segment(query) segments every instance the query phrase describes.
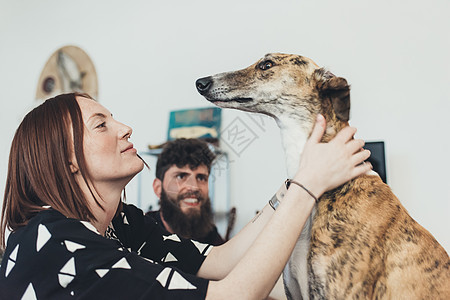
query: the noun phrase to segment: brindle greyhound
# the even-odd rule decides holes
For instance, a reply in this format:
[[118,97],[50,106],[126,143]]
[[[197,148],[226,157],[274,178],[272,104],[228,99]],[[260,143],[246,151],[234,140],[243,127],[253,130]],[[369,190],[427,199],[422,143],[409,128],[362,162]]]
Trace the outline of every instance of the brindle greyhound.
[[[432,235],[412,218],[386,184],[376,175],[367,174],[359,177],[323,195],[306,225],[283,273],[287,298],[295,299],[450,299],[450,259],[443,247],[434,239]],[[265,114],[274,118],[281,130],[289,176],[295,174],[301,151],[312,130],[315,118],[319,112],[327,119],[327,128],[322,142],[328,142],[339,130],[348,125],[350,106],[350,89],[346,80],[318,67],[311,59],[297,55],[277,54],[268,54],[263,58],[246,69],[233,72],[223,73],[197,80],[196,87],[205,98],[220,107]]]

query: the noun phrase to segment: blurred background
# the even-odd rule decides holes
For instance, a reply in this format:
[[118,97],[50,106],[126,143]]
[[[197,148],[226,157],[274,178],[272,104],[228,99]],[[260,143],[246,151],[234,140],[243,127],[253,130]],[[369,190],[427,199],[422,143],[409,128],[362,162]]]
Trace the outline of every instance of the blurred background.
[[[446,249],[450,251],[450,164],[448,157],[450,150],[448,115],[450,111],[450,4],[449,0],[373,1],[342,0],[296,1],[292,0],[226,1],[199,0],[145,1],[84,0],[72,1],[50,0],[0,0],[0,193],[3,197],[10,143],[18,124],[27,112],[41,102],[35,99],[41,73],[52,54],[60,48],[70,45],[78,47],[88,55],[94,65],[98,81],[97,100],[111,111],[116,119],[132,127],[134,131],[131,140],[151,166],[156,157],[146,154],[149,145],[166,142],[170,110],[212,107],[195,89],[195,80],[201,77],[247,67],[269,52],[293,53],[307,56],[336,75],[346,78],[351,85],[352,110],[350,123],[358,128],[357,137],[370,141],[385,141],[387,182],[414,219],[426,227]],[[286,177],[286,169],[278,128],[272,119],[238,111],[222,110],[222,129],[237,125],[248,130],[247,143],[236,151],[223,142],[220,146],[227,156],[219,165],[214,178],[214,204],[217,210],[226,210],[233,206],[238,209],[234,233],[244,226],[267,202]],[[157,200],[151,189],[153,170],[146,170],[132,181],[127,191],[127,201],[139,205],[145,210]]]

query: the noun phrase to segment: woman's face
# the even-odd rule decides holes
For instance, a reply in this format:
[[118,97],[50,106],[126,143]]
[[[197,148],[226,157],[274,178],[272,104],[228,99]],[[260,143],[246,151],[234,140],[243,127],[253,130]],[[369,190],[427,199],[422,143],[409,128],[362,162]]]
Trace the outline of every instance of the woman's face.
[[113,184],[119,189],[123,189],[126,184],[139,172],[143,169],[143,162],[137,155],[137,151],[128,140],[132,132],[131,128],[115,120],[107,109],[95,101],[87,98],[76,97],[81,110],[84,124],[84,143],[83,148],[87,167],[92,180],[95,187]]

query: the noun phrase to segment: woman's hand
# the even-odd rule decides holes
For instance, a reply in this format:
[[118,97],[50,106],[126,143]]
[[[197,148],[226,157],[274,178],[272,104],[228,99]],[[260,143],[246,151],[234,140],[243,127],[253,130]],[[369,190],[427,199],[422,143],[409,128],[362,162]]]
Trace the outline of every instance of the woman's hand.
[[370,157],[370,151],[362,149],[365,141],[352,138],[356,132],[356,128],[350,127],[346,127],[339,132],[329,143],[321,143],[320,141],[326,128],[326,122],[323,116],[319,114],[316,121],[313,131],[303,150],[298,171],[294,178],[306,186],[316,197],[320,197],[324,192],[332,189],[354,178],[367,172],[372,169],[371,163],[363,162]]

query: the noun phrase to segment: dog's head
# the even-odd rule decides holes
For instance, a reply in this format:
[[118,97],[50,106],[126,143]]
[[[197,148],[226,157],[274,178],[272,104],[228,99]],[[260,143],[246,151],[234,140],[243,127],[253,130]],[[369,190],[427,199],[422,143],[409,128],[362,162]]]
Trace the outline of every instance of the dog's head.
[[219,107],[239,109],[240,110],[265,114],[280,120],[294,114],[305,122],[313,124],[316,115],[321,112],[326,118],[328,122],[345,123],[349,120],[350,102],[350,90],[349,86],[344,78],[337,77],[317,65],[311,59],[297,55],[281,54],[268,54],[254,64],[244,69],[238,71],[223,73],[199,79],[195,82],[197,89],[205,98]]

